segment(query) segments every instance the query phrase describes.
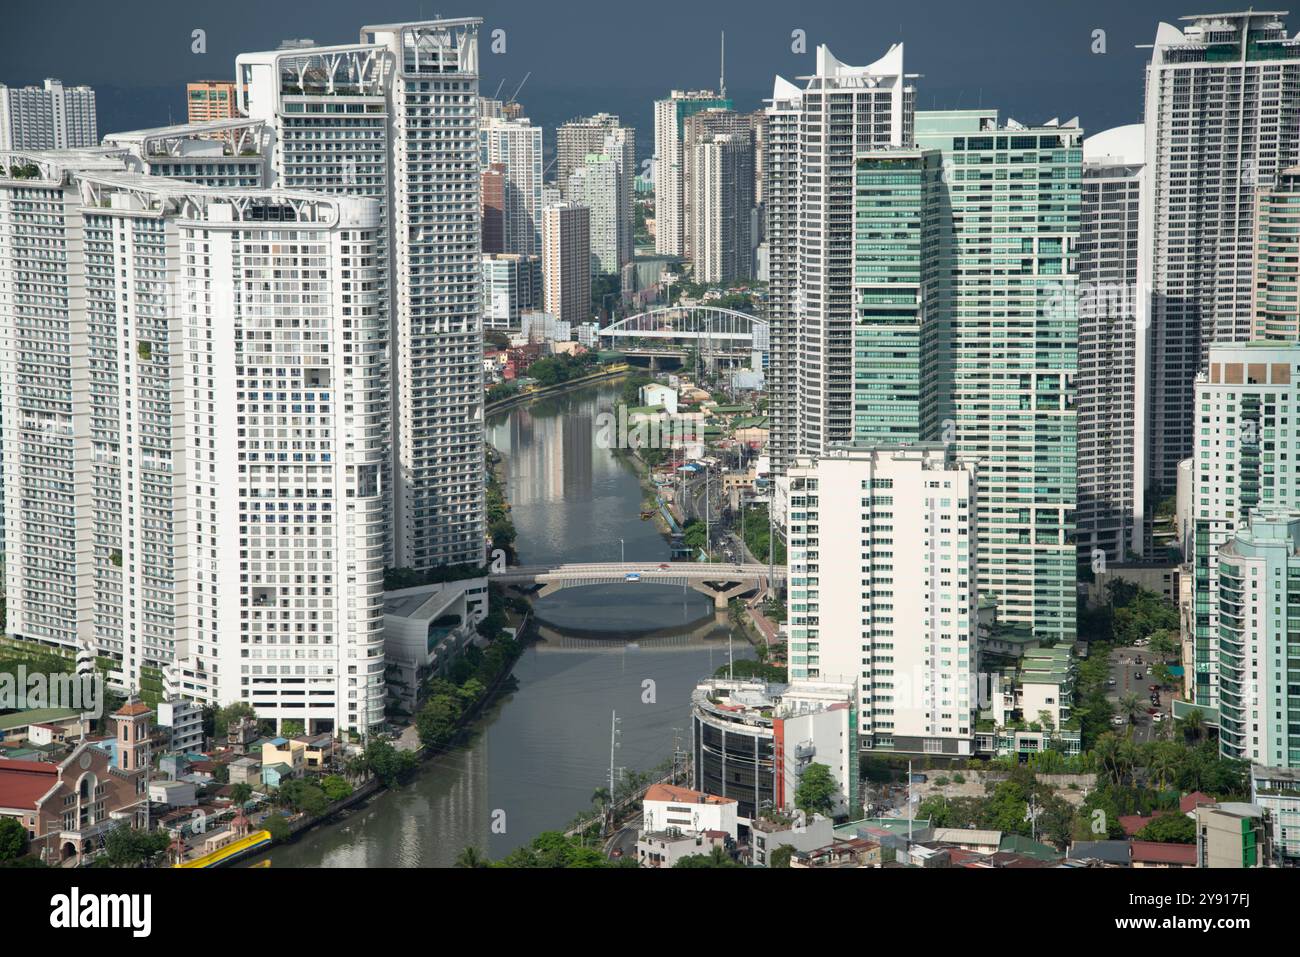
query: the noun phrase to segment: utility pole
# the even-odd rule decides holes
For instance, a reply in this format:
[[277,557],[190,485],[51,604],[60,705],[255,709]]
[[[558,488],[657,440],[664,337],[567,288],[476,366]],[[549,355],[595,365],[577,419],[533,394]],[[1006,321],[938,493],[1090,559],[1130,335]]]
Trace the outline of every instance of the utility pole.
[[618,727],[619,720],[616,711],[611,711],[611,718],[610,758],[609,769],[609,796],[607,816],[607,827],[612,828],[614,816],[615,794],[615,751],[619,747],[618,738],[619,734]]
[[908,808],[908,832],[909,854],[910,852],[910,844],[912,843],[913,827],[912,785],[913,778],[912,773],[912,762],[909,758],[908,767],[907,802]]

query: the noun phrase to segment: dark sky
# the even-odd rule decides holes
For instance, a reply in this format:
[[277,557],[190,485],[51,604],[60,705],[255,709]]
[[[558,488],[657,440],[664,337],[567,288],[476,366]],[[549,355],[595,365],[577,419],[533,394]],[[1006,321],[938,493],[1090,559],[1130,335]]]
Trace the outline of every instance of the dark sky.
[[[520,97],[532,119],[549,127],[573,116],[605,109],[638,126],[641,154],[649,153],[651,102],[672,88],[716,86],[720,30],[727,30],[727,82],[738,109],[757,108],[770,92],[773,74],[796,76],[810,71],[815,45],[826,42],[839,59],[854,64],[870,63],[898,39],[906,43],[905,67],[918,75],[918,108],[992,106],[1027,123],[1079,115],[1087,131],[1140,120],[1143,64],[1158,22],[1201,11],[1199,7],[1160,0],[861,0],[476,0],[374,0],[370,2],[237,0],[202,3],[75,0],[7,2],[0,34],[0,83],[25,84],[50,76],[97,87],[101,133],[184,120],[183,84],[189,79],[232,78],[238,52],[275,48],[284,38],[309,37],[321,43],[355,42],[361,25],[446,16],[483,16],[483,91],[490,95],[504,79],[506,96],[532,71]],[[507,51],[499,56],[488,51],[487,34],[498,27],[506,31]],[[809,49],[803,56],[791,52],[791,31],[805,30]],[[206,29],[207,54],[191,53],[191,30]],[[1106,30],[1106,54],[1091,53],[1093,30]]]

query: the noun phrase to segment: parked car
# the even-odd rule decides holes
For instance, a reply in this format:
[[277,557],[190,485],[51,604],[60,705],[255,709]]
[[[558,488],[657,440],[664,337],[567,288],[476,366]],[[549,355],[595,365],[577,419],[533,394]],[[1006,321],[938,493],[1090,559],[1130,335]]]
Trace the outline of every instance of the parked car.
[[1153,723],[1160,723],[1165,720],[1165,716],[1162,712],[1156,711],[1152,716]]
[[1116,678],[1112,676],[1107,679],[1107,686],[1115,686],[1117,683]]
[[1122,715],[1116,715],[1112,717],[1112,726],[1121,727],[1127,723],[1127,719]]

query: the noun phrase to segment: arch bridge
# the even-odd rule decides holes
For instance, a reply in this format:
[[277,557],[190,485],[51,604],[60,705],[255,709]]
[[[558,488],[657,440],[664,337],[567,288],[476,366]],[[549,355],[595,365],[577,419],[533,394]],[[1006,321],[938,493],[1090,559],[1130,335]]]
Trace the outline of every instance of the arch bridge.
[[[538,597],[544,597],[566,588],[606,584],[625,583],[631,586],[638,583],[677,585],[690,588],[714,599],[716,609],[725,610],[730,599],[751,591],[765,593],[769,586],[769,566],[756,564],[723,564],[680,562],[658,563],[615,563],[569,564],[557,566],[515,566],[490,574],[490,580],[501,584],[526,587],[541,585]],[[773,571],[774,579],[783,580],[786,570],[778,565]]]
[[599,331],[601,346],[631,355],[674,353],[681,355],[686,348],[696,348],[710,366],[720,360],[748,362],[756,351],[766,357],[769,347],[769,326],[766,321],[745,313],[725,308],[698,305],[662,307],[627,317]]

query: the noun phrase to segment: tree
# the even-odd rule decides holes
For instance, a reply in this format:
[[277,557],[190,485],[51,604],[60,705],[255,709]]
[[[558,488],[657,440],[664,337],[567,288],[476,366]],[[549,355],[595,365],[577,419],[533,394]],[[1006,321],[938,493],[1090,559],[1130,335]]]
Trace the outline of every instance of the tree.
[[776,850],[771,853],[769,860],[769,868],[780,869],[789,868],[792,857],[795,849],[790,845],[781,845]]
[[279,813],[266,818],[262,824],[263,828],[269,832],[273,843],[281,843],[287,840],[291,834],[289,825],[285,817]]
[[1184,741],[1194,743],[1199,741],[1204,731],[1205,726],[1203,713],[1197,708],[1193,708],[1180,720],[1179,725]]
[[1136,724],[1139,715],[1144,711],[1142,699],[1137,694],[1130,692],[1121,696],[1119,700],[1120,712],[1124,715],[1131,724]]
[[212,736],[223,743],[228,734],[230,725],[236,723],[243,718],[256,719],[256,713],[250,704],[241,701],[222,708],[215,709],[212,715]]
[[473,869],[489,868],[493,865],[476,847],[468,846],[461,851],[456,860],[454,866],[458,868]]
[[1140,840],[1164,843],[1195,844],[1197,835],[1195,820],[1180,813],[1169,813],[1161,815],[1142,828],[1136,837]]
[[166,851],[170,843],[170,835],[164,830],[148,832],[127,826],[119,826],[108,833],[105,842],[105,859],[108,865],[114,867],[138,867],[148,864]]
[[427,748],[440,748],[448,742],[455,732],[462,710],[459,696],[441,694],[430,698],[421,710],[416,721],[417,730],[421,743]]
[[320,786],[326,797],[332,804],[351,796],[354,792],[352,785],[343,777],[338,775],[328,775],[322,779]]
[[4,863],[18,859],[27,853],[28,843],[28,835],[26,830],[17,819],[9,817],[0,818],[0,863]]
[[252,798],[253,790],[249,784],[245,783],[240,783],[232,786],[231,791],[231,799],[234,804],[241,807],[247,803]]
[[834,807],[838,786],[826,764],[812,763],[801,774],[795,796],[795,806],[809,815],[816,814],[829,815]]
[[692,855],[681,858],[674,864],[674,868],[738,868],[743,866],[738,862],[723,848],[719,846],[714,846],[709,855]]

